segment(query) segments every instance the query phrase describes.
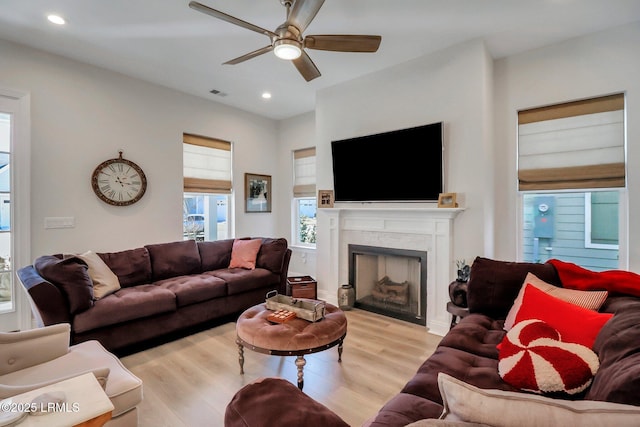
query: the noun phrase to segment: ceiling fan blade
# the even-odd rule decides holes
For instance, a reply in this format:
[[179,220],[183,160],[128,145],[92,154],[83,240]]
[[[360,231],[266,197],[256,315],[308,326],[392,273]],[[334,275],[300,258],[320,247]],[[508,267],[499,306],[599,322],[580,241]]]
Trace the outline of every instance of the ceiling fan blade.
[[381,42],[381,36],[373,35],[310,35],[305,37],[304,42],[304,46],[311,49],[331,51],[350,52],[376,52]]
[[292,61],[297,69],[306,81],[308,82],[320,76],[320,72],[316,66],[306,52],[302,51],[302,53],[300,57]]
[[271,38],[279,37],[275,33],[242,20],[217,10],[211,8],[195,1],[190,1],[189,7],[195,10],[236,25],[267,36]]
[[323,4],[325,0],[295,0],[291,8],[287,21],[287,25],[294,25],[302,34],[314,18]]
[[223,64],[225,65],[234,65],[240,63],[258,56],[273,50],[273,46],[269,45],[269,46],[264,47],[236,58],[228,61]]

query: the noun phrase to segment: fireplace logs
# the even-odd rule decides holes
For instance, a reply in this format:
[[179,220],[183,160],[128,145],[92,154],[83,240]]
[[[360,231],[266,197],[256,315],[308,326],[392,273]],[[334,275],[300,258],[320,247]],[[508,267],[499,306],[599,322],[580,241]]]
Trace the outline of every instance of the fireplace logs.
[[374,287],[371,292],[374,299],[401,305],[406,305],[409,301],[409,284],[407,281],[400,283],[393,282],[388,276],[384,276],[383,278],[376,282]]

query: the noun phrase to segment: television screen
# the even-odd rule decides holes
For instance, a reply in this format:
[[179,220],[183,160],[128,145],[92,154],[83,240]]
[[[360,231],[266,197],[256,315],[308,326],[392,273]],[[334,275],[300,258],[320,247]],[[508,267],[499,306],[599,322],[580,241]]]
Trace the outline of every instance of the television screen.
[[443,123],[439,123],[348,139],[332,141],[332,150],[334,189],[335,201],[437,201],[439,194],[443,192]]

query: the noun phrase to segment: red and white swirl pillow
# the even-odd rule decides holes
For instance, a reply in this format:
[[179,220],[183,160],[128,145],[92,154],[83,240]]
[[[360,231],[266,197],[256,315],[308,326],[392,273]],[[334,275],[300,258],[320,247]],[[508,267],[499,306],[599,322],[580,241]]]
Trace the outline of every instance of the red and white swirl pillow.
[[520,389],[537,393],[552,393],[563,392],[569,394],[575,394],[587,389],[599,367],[599,357],[589,348],[581,344],[564,342],[559,332],[545,322],[535,319],[528,319],[515,324],[513,328],[507,333],[500,346],[498,372],[505,382]]

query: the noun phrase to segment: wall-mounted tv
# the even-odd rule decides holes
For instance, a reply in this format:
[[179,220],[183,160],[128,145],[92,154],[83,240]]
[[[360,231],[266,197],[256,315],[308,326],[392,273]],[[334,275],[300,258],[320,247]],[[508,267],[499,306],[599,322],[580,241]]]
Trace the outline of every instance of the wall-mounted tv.
[[443,143],[443,122],[342,140],[332,141],[333,176],[335,202],[409,201],[417,202],[424,201],[437,201],[440,193],[444,192]]

